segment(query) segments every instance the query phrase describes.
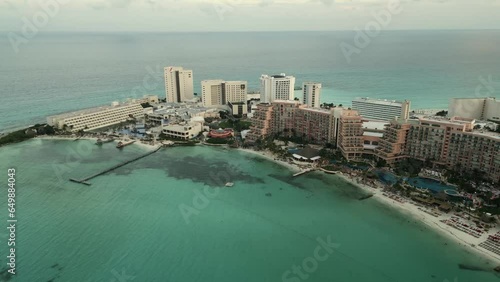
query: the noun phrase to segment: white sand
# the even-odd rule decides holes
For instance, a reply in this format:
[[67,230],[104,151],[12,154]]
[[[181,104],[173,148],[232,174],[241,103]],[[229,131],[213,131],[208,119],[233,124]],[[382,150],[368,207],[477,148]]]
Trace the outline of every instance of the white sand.
[[[368,192],[374,194],[373,198],[374,198],[381,202],[394,208],[403,213],[408,214],[431,228],[453,240],[468,250],[472,251],[495,263],[500,263],[500,256],[496,254],[478,246],[482,242],[486,241],[489,235],[493,235],[500,230],[498,227],[490,229],[489,232],[483,234],[480,238],[476,238],[466,233],[449,226],[439,220],[451,219],[451,214],[442,213],[441,216],[436,217],[421,210],[417,206],[405,199],[405,203],[398,202],[383,195],[382,189],[373,188],[363,184],[358,183],[350,177],[339,173],[335,174]],[[421,209],[426,209],[425,207],[421,207]]]
[[277,159],[272,152],[265,150],[267,151],[256,151],[249,149],[238,148],[238,150],[260,156],[278,164],[279,164],[288,168],[294,172],[298,172],[304,170],[304,168],[302,168],[298,165],[293,163],[290,163],[283,161]]
[[[424,210],[432,211],[425,207],[419,207],[407,199],[405,203],[398,202],[383,195],[382,190],[359,183],[350,176],[339,172],[335,174],[341,178],[374,195],[373,198],[403,213],[411,216],[415,219],[425,224],[434,230],[446,236],[468,250],[474,252],[488,260],[494,263],[500,264],[500,256],[496,254],[478,246],[482,242],[486,241],[489,235],[493,235],[500,230],[498,227],[490,229],[489,232],[485,232],[480,238],[476,238],[466,233],[447,225],[439,220],[451,219],[451,214],[442,213],[437,217],[425,212]],[[276,163],[283,165],[295,172],[304,170],[305,168],[295,164],[281,161],[276,159],[272,152],[268,151],[256,151],[249,149],[240,149],[239,150],[258,155]]]
[[[410,202],[401,203],[383,195],[382,189],[377,189],[357,182],[351,177],[338,172],[336,175],[370,193],[374,194],[373,198],[381,202],[394,208],[403,213],[408,214],[435,230],[445,235],[465,248],[478,254],[496,263],[500,263],[500,256],[483,248],[479,247],[479,243],[483,242],[491,235],[495,234],[500,228],[493,228],[488,232],[483,234],[480,238],[476,238],[470,235],[445,224],[439,221],[443,219],[449,219],[451,215],[446,214],[436,217],[429,214],[419,209],[419,207]],[[249,149],[238,148],[238,150],[257,155],[284,166],[295,172],[303,171],[306,167],[302,167],[297,164],[279,160],[269,151],[256,151]],[[51,136],[41,136],[36,138],[51,139],[57,139],[72,140],[76,139],[75,137]],[[142,143],[136,140],[135,144],[144,148],[149,149],[158,147],[153,145]],[[79,139],[98,140],[94,137],[83,137]],[[424,206],[420,208],[426,209]]]

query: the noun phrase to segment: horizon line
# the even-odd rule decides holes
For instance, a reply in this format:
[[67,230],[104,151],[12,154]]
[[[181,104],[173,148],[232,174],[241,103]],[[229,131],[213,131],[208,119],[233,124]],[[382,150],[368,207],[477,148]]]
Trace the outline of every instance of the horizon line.
[[[128,30],[124,31],[117,30],[113,31],[111,30],[107,31],[87,30],[53,30],[41,31],[41,33],[93,33],[97,34],[116,33],[144,33],[148,34],[169,33],[254,33],[258,32],[263,33],[290,32],[348,32],[357,31],[355,29],[321,30],[316,30],[208,30],[204,31],[200,30],[184,31],[154,31]],[[500,31],[500,28],[472,28],[466,29],[444,28],[440,28],[438,29],[391,29],[383,30],[380,32],[393,31],[391,32],[406,31],[474,31]],[[0,33],[9,33],[13,32],[15,33],[20,31],[4,30],[0,30]]]

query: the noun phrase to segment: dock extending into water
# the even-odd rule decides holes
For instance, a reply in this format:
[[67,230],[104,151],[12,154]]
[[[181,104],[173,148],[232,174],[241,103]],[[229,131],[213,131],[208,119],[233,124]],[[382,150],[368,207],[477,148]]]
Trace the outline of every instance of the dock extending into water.
[[310,169],[306,169],[302,171],[298,172],[294,174],[293,173],[293,177],[296,177],[309,172],[314,171],[314,169],[312,168],[308,168]]
[[140,156],[124,162],[118,164],[110,168],[101,171],[90,176],[86,177],[82,179],[75,179],[73,178],[69,179],[70,181],[86,185],[91,185],[91,183],[87,182],[87,181],[104,174],[112,171],[116,169],[131,163],[148,156],[158,151],[163,147],[159,147],[151,151]]

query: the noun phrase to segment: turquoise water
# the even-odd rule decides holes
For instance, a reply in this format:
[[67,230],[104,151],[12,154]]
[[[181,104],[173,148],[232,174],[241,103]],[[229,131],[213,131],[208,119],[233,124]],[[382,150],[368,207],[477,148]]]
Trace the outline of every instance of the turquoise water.
[[374,170],[374,172],[379,178],[383,183],[390,185],[396,184],[399,178],[394,174],[390,173],[386,171],[380,170]]
[[418,177],[413,177],[415,178],[410,178],[406,181],[414,186],[421,188],[426,188],[431,190],[435,192],[440,192],[446,190],[454,190],[457,188],[456,187],[440,183],[441,182],[431,179],[424,178]]
[[[33,140],[0,149],[0,170],[6,172],[7,168],[15,167],[17,171],[18,263],[18,276],[10,281],[133,281],[118,280],[117,275],[133,276],[135,281],[222,281],[282,281],[283,274],[313,255],[319,245],[317,238],[334,242],[333,252],[311,272],[305,281],[319,282],[332,281],[410,282],[435,281],[486,282],[499,280],[493,273],[460,269],[458,265],[463,264],[490,269],[494,266],[411,219],[371,199],[359,201],[364,192],[333,175],[313,173],[292,179],[290,171],[264,159],[239,151],[208,147],[168,148],[110,173],[90,180],[91,186],[69,183],[67,179],[87,176],[99,170],[143,153],[144,149],[134,145],[118,150],[108,143],[99,148],[86,140],[76,141]],[[1,197],[0,209],[6,217],[6,200]],[[220,188],[227,181],[236,183],[232,188]],[[188,217],[182,215],[179,206],[192,212]],[[6,230],[1,228],[0,237],[7,238]],[[5,256],[1,256],[0,262],[5,268]],[[6,175],[2,172],[1,181],[6,183]],[[2,255],[6,249],[6,244],[1,244]],[[208,195],[204,202],[201,195]]]
[[[437,193],[446,190],[455,190],[456,187],[449,185],[443,184],[440,182],[432,179],[419,177],[414,177],[410,178],[404,178],[406,182],[410,184],[415,187],[428,189],[435,193]],[[399,177],[389,172],[382,170],[374,170],[374,172],[379,178],[383,183],[390,185],[397,183]]]
[[286,73],[296,76],[298,86],[304,81],[320,81],[323,85],[321,102],[349,105],[354,97],[372,97],[388,99],[411,99],[413,108],[446,108],[451,97],[475,97],[476,88],[491,77],[492,84],[482,88],[480,95],[499,96],[500,81],[500,30],[486,31],[384,31],[348,63],[339,47],[342,42],[352,44],[356,32],[348,31],[322,32],[266,32],[184,33],[51,33],[41,32],[22,47],[18,55],[13,52],[6,34],[0,34],[0,52],[3,56],[0,66],[0,132],[17,127],[44,121],[46,116],[87,107],[105,104],[130,97],[141,97],[145,94],[156,94],[164,98],[163,66],[178,65],[193,69],[195,91],[200,94],[200,81],[207,79],[248,80],[249,90],[258,90],[260,74]]

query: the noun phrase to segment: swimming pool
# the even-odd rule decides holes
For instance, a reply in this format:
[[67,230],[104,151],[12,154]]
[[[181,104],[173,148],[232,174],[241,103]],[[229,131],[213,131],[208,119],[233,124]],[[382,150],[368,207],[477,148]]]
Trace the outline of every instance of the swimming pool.
[[455,187],[449,185],[443,184],[438,181],[431,179],[419,177],[414,177],[407,180],[407,182],[411,185],[420,188],[424,188],[429,189],[435,192],[440,192],[446,190],[455,190]]
[[396,184],[399,178],[399,177],[389,172],[381,170],[374,170],[373,172],[380,178],[378,179],[384,183],[384,184],[391,185]]

